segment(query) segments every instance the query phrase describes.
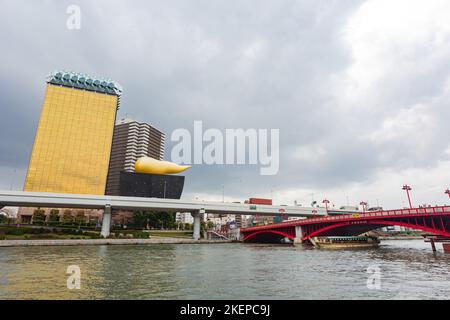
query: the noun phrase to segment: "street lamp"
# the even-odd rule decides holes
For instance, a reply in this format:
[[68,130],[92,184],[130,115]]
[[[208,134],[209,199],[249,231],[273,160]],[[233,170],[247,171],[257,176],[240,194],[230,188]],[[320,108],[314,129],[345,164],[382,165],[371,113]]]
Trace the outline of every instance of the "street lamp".
[[450,189],[448,189],[445,191],[445,195],[446,193],[449,197],[450,199]]
[[328,204],[331,202],[329,200],[325,199],[321,202],[325,204],[326,210],[326,214],[328,217]]
[[410,191],[413,189],[410,186],[405,184],[402,188],[402,190],[405,190],[407,194],[409,205],[412,210],[412,206],[409,192]]
[[363,208],[363,214],[366,210],[367,202],[363,201],[361,201],[360,204]]

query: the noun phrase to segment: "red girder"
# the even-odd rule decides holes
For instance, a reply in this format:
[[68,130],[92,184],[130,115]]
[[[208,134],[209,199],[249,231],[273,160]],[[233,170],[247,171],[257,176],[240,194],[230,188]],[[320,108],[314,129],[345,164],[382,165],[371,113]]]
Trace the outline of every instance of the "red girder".
[[348,222],[343,222],[341,223],[333,224],[317,229],[314,231],[310,233],[306,233],[306,234],[302,239],[302,241],[304,241],[311,237],[313,237],[321,234],[329,230],[339,228],[343,226],[348,226],[351,224]]
[[[303,236],[302,241],[304,241],[311,237],[319,236],[327,231],[334,229],[340,228],[344,226],[351,228],[351,226],[357,226],[366,225],[369,227],[367,231],[370,231],[370,229],[376,229],[380,227],[380,225],[387,226],[400,226],[409,228],[416,229],[431,233],[448,237],[450,237],[450,231],[442,230],[434,228],[419,224],[414,224],[406,222],[391,220],[383,221],[385,220],[372,220],[370,221],[360,221],[363,223],[357,224],[353,224],[350,222],[345,222],[328,225],[321,228],[311,233],[307,233]],[[371,225],[374,228],[370,228]]]
[[[244,228],[240,230],[244,235],[244,241],[250,239],[259,234],[270,233],[285,236],[291,239],[295,238],[295,226],[301,226],[302,230],[303,240],[323,234],[330,235],[329,231],[335,229],[340,229],[338,232],[342,235],[347,233],[351,235],[358,231],[367,229],[367,231],[378,228],[381,226],[401,226],[409,228],[418,229],[423,231],[440,235],[450,237],[450,230],[449,226],[450,214],[450,206],[443,207],[421,208],[411,209],[393,210],[367,213],[309,219],[280,223],[257,227]],[[366,226],[368,228],[360,228]]]
[[287,233],[275,230],[264,230],[252,233],[251,233],[244,237],[243,241],[247,241],[260,234],[275,234],[280,235],[286,237],[290,239],[294,239],[295,237],[295,233],[294,235]]
[[402,222],[397,220],[394,224],[390,221],[377,221],[377,224],[383,224],[387,226],[389,225],[393,225],[416,229],[447,237],[450,237],[450,230],[441,230],[436,228],[432,228],[425,226],[407,223]]

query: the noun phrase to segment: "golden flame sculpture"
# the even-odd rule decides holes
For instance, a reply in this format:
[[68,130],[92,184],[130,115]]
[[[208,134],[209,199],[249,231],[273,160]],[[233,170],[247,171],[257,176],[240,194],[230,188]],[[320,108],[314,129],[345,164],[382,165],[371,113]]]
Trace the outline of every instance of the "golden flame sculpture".
[[135,173],[158,174],[173,174],[182,172],[190,168],[190,165],[179,165],[171,162],[158,160],[148,157],[143,157],[136,160],[135,166]]

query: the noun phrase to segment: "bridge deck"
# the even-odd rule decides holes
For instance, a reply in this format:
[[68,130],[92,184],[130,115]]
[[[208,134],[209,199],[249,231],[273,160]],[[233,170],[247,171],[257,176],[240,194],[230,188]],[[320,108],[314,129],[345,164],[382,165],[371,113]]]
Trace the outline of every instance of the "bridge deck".
[[[288,216],[309,217],[326,215],[326,208],[315,208],[291,206],[256,205],[241,203],[235,203],[204,201],[195,201],[172,199],[129,197],[115,196],[91,195],[61,194],[14,191],[0,191],[0,206],[13,206],[55,208],[71,208],[104,209],[106,205],[114,209],[133,210],[159,210],[185,212],[196,212],[203,209],[206,213],[219,214],[235,214],[252,215],[273,216],[277,214],[283,214]],[[337,212],[340,210],[333,210]]]

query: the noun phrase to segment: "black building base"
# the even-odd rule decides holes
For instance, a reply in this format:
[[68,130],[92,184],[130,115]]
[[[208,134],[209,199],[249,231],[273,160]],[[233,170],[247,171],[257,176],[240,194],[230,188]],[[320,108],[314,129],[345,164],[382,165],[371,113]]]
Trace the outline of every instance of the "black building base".
[[120,196],[139,197],[165,198],[172,199],[180,199],[183,190],[185,177],[184,176],[170,175],[163,175],[139,173],[121,172],[120,175]]

